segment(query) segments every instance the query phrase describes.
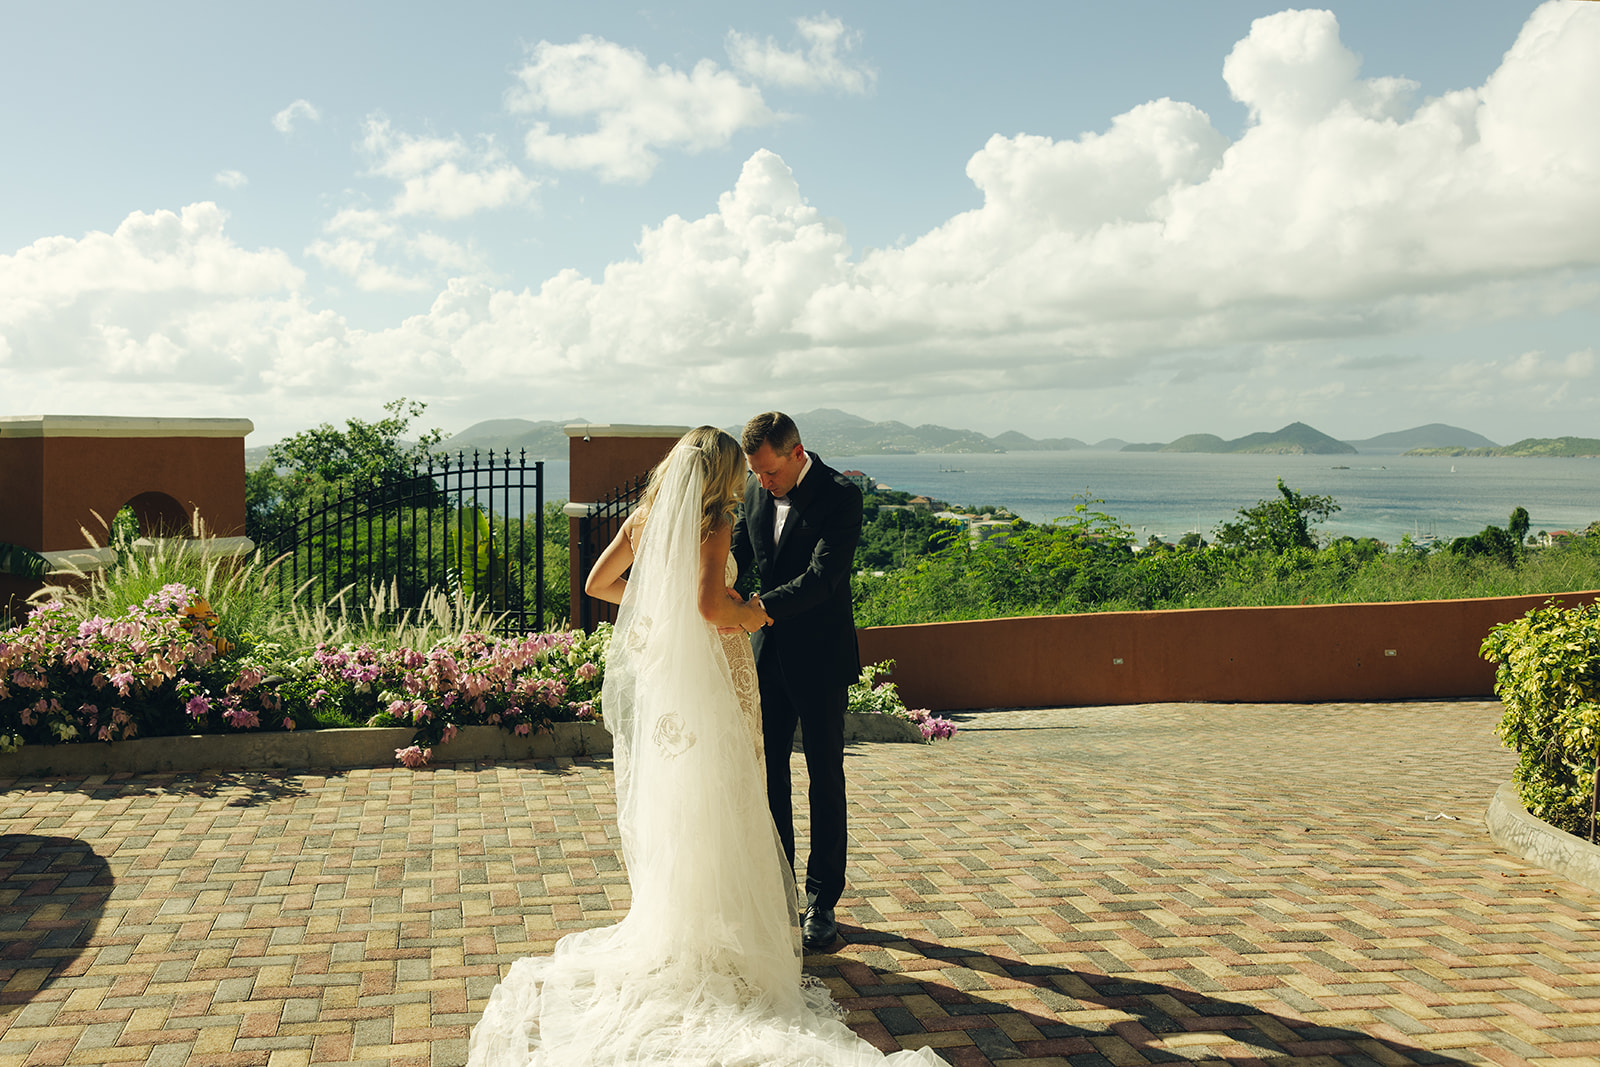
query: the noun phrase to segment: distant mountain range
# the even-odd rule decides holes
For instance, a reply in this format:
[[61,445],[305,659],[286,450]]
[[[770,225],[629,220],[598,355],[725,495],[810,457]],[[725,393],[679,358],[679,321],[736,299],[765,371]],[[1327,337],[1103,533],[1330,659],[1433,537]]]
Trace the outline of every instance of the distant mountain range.
[[1123,451],[1235,454],[1354,454],[1358,451],[1354,446],[1331,437],[1303,423],[1295,422],[1272,433],[1260,432],[1232,440],[1225,440],[1213,434],[1190,434],[1167,444],[1130,444]]
[[1347,441],[1361,453],[1403,453],[1421,449],[1448,448],[1495,448],[1494,442],[1471,431],[1439,423],[1433,423],[1411,429],[1384,434],[1364,440]]
[[[1088,449],[1090,445],[1071,437],[1034,439],[1012,430],[992,438],[979,432],[926,424],[913,427],[897,421],[875,422],[835,409],[822,408],[793,416],[806,446],[824,456],[908,453],[957,453],[1023,451],[1062,451]],[[738,435],[740,427],[730,427],[729,432]]]
[[[1258,432],[1228,441],[1214,434],[1190,434],[1171,442],[1133,443],[1110,437],[1092,445],[1073,437],[1033,438],[1013,430],[992,437],[979,432],[930,424],[913,426],[897,421],[876,422],[835,409],[821,408],[794,416],[807,446],[824,456],[854,456],[883,454],[1054,451],[1082,450],[1222,454],[1320,454],[1561,455],[1600,455],[1600,442],[1584,438],[1533,439],[1503,448],[1472,431],[1436,423],[1356,441],[1341,441],[1298,421],[1273,432]],[[576,416],[572,419],[536,421],[506,417],[478,422],[447,438],[438,448],[443,452],[526,452],[529,459],[565,460],[569,453],[565,425],[588,421]],[[246,448],[246,464],[253,467],[264,459],[269,445]],[[727,429],[737,436],[740,426]]]

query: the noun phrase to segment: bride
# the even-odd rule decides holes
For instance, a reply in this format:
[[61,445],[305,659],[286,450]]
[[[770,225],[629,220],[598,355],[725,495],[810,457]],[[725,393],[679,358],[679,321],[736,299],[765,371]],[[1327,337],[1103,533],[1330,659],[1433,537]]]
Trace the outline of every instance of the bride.
[[587,590],[621,605],[608,652],[602,706],[614,739],[618,825],[633,900],[628,915],[614,926],[568,934],[550,956],[518,959],[495,991],[469,1042],[469,1067],[562,1067],[659,1064],[710,1067],[829,1067],[836,1065],[942,1064],[930,1049],[884,1055],[845,1026],[825,987],[803,975],[795,886],[766,803],[757,684],[747,635],[769,621],[757,597],[745,602],[732,593],[731,517],[743,495],[746,465],[737,441],[716,427],[702,426],[686,434],[652,472],[644,500],[594,566]]

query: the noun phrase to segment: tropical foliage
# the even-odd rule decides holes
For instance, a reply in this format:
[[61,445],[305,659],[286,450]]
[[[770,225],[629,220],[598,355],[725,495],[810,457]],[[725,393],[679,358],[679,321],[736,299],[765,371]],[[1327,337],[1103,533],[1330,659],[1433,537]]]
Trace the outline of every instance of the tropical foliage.
[[1140,546],[1128,527],[1094,507],[1100,502],[1081,498],[1069,515],[1040,526],[1013,520],[1009,533],[981,540],[949,535],[927,552],[881,574],[859,565],[854,580],[857,624],[871,626],[1043,614],[1206,607],[1418,600],[1560,592],[1600,587],[1600,532],[1543,545],[1527,541],[1527,511],[1517,507],[1506,524],[1441,547],[1414,543],[1408,537],[1395,547],[1370,538],[1322,538],[1315,528],[1339,507],[1331,497],[1303,494],[1279,482],[1277,495],[1244,508],[1212,532],[1211,542],[1191,533],[1176,545],[1155,540]]
[[1592,838],[1597,765],[1600,754],[1600,605],[1566,609],[1552,602],[1518,619],[1496,626],[1481,646],[1484,657],[1497,663],[1495,691],[1506,711],[1497,729],[1503,741],[1519,753],[1519,763],[1513,776],[1524,804],[1532,814],[1567,831]]

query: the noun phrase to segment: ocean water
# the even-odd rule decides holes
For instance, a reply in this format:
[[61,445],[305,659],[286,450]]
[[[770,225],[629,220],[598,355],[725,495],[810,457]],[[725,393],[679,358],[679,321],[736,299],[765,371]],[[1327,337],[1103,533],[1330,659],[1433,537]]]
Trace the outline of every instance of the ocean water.
[[1394,545],[1406,534],[1451,538],[1472,534],[1491,524],[1504,526],[1513,507],[1528,509],[1532,531],[1579,530],[1600,518],[1600,460],[1491,457],[1411,457],[1395,455],[1317,456],[1208,455],[1073,451],[951,455],[920,454],[824,457],[837,469],[858,469],[895,488],[965,505],[1003,504],[1030,521],[1047,522],[1071,512],[1076,493],[1104,502],[1093,506],[1131,525],[1141,542],[1154,533],[1172,541],[1191,530],[1207,535],[1238,509],[1275,495],[1278,478],[1300,493],[1331,495],[1342,508],[1317,530],[1329,536],[1373,536]]
[[[1275,495],[1277,478],[1302,493],[1331,495],[1342,508],[1318,530],[1330,536],[1371,536],[1395,545],[1406,534],[1451,538],[1473,534],[1490,524],[1504,526],[1514,506],[1529,510],[1532,531],[1579,530],[1600,518],[1600,460],[1476,457],[1202,455],[1074,451],[952,455],[932,454],[823,457],[837,469],[859,469],[898,489],[964,505],[1003,504],[1030,521],[1047,522],[1071,512],[1076,492],[1105,502],[1094,507],[1129,523],[1142,542],[1154,533],[1173,541],[1189,530],[1206,535],[1241,508]],[[567,461],[546,461],[545,500],[567,499],[570,472]]]

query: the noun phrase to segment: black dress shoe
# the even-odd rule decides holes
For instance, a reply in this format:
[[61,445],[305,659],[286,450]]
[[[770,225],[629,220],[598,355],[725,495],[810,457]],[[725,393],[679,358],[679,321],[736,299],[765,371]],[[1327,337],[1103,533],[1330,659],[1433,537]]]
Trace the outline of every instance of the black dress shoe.
[[832,947],[839,936],[833,907],[824,908],[814,904],[807,908],[802,924],[802,945],[809,952],[822,952]]

